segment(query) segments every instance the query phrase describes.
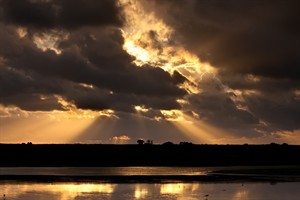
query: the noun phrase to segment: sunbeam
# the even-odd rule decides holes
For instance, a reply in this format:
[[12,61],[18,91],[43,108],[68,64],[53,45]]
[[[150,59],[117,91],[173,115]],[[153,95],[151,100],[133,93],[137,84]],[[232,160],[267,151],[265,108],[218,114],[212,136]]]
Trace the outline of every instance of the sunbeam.
[[[160,19],[156,17],[153,13],[146,11],[138,0],[120,0],[120,4],[124,7],[124,11],[126,18],[126,23],[123,29],[123,35],[125,39],[124,48],[128,53],[135,57],[135,63],[140,66],[147,64],[157,67],[159,67],[172,74],[175,70],[179,72],[188,79],[188,80],[197,85],[204,73],[216,73],[216,70],[207,63],[202,63],[197,56],[189,52],[175,42],[172,36],[174,34],[174,30]],[[198,92],[195,88],[190,89],[191,85],[189,83],[181,86],[189,91]]]

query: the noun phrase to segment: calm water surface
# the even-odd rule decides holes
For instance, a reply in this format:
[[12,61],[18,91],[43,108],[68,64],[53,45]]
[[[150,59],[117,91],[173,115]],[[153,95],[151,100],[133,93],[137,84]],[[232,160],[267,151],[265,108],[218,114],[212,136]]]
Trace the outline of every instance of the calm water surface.
[[132,184],[82,183],[40,183],[2,182],[0,185],[0,193],[7,195],[2,199],[13,200],[68,200],[79,199],[100,200],[98,199],[109,200],[143,199],[152,200],[158,199],[171,200],[192,200],[201,199],[224,200],[299,200],[300,194],[300,183],[279,183],[275,184],[263,183],[208,183],[204,184],[200,183],[170,183]]
[[[197,182],[171,182],[167,180],[162,182],[140,183],[115,183],[93,182],[40,182],[12,181],[2,180],[0,183],[0,200],[74,200],[72,199],[81,200],[85,199],[94,200],[124,200],[139,199],[154,200],[158,199],[169,200],[194,200],[198,199],[209,200],[285,200],[299,200],[300,194],[300,182],[281,182],[275,183],[261,182],[245,182],[225,183],[211,182],[207,183]],[[219,168],[178,167],[115,167],[111,168],[107,167],[103,168],[71,168],[67,167],[63,168],[22,168],[0,168],[0,175],[53,175],[57,176],[62,175],[90,176],[97,175],[150,175],[206,175],[211,171]]]
[[209,172],[213,170],[213,168],[193,167],[5,167],[0,167],[0,175],[53,175],[57,176],[61,175],[72,176],[72,175],[77,176],[91,176],[95,175],[100,176],[105,175],[109,176],[118,175],[122,175],[126,176],[131,175],[150,175],[148,176],[155,175],[205,175]]

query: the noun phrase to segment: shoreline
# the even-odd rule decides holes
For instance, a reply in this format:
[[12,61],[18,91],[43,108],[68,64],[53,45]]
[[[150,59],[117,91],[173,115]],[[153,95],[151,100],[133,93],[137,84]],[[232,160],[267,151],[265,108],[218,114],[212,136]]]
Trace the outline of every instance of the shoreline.
[[270,183],[285,182],[300,182],[300,176],[269,176],[261,175],[227,174],[219,174],[215,173],[215,174],[196,176],[175,175],[169,176],[170,175],[148,176],[141,175],[127,176],[64,176],[42,175],[29,176],[27,175],[0,175],[0,183],[15,182],[36,182],[40,183],[49,182],[78,182],[76,183],[85,182],[113,183],[167,183],[188,182],[211,183],[222,183],[245,182],[253,182],[255,183],[260,182],[264,183],[268,182]]
[[197,175],[183,174],[133,174],[83,174],[80,175],[76,174],[0,174],[0,183],[13,182],[89,182],[112,183],[153,183],[186,182],[213,183],[245,182],[268,182],[272,183],[281,182],[300,182],[300,166],[290,166],[288,167],[284,166],[280,167],[276,166],[275,167],[267,166],[245,166],[242,168],[238,166],[231,166],[222,168],[212,167],[212,170],[210,170],[205,173]]

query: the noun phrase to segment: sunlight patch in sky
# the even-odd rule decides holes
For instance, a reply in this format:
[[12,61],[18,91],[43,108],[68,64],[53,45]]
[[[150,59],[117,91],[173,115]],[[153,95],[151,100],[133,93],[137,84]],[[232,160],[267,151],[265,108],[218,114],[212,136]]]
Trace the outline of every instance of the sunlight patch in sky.
[[61,96],[58,100],[66,110],[40,111],[26,111],[14,106],[4,106],[0,104],[1,134],[0,142],[9,142],[13,141],[18,143],[30,141],[34,143],[70,143],[76,138],[97,119],[102,117],[109,118],[117,118],[113,110],[108,110],[96,111],[83,109],[79,109],[73,104],[64,100]]
[[[97,3],[90,1],[83,1],[79,4],[56,1],[35,0],[24,3],[1,3],[0,38],[0,99],[1,139],[14,138],[11,142],[32,137],[43,139],[42,134],[32,131],[39,127],[49,138],[49,142],[63,141],[83,141],[91,138],[111,142],[114,136],[128,135],[134,139],[146,133],[157,140],[176,139],[175,134],[192,138],[193,142],[227,142],[234,143],[238,141],[261,142],[281,141],[300,142],[296,136],[299,132],[299,111],[300,89],[296,67],[298,62],[296,36],[288,33],[294,30],[298,10],[293,10],[294,5],[260,4],[231,3],[217,4],[191,0],[186,2],[176,1],[120,0]],[[265,19],[262,23],[256,17]],[[288,25],[280,22],[291,21]],[[117,126],[108,128],[112,123]],[[82,133],[75,131],[76,126]],[[277,44],[283,48],[274,48]],[[258,31],[250,31],[251,27]]]
[[138,0],[120,0],[121,5],[123,5],[126,18],[126,23],[123,29],[123,35],[125,39],[124,48],[127,52],[136,58],[134,62],[140,66],[148,64],[157,67],[159,67],[172,74],[175,70],[179,72],[194,84],[185,83],[180,86],[191,93],[199,93],[198,83],[202,78],[203,74],[208,73],[216,73],[216,70],[207,63],[202,63],[196,55],[194,55],[175,42],[171,34],[174,34],[174,30],[160,19],[159,19],[152,13],[145,10]]
[[85,88],[92,89],[95,87],[91,84],[81,83],[79,85]]
[[27,34],[27,32],[26,28],[20,27],[19,26],[16,30],[18,35],[20,38],[24,38]]
[[135,106],[134,107],[137,112],[147,112],[150,110],[148,109],[143,105],[137,105]]
[[[126,18],[126,22],[123,30],[123,34],[125,41],[123,48],[130,54],[136,58],[134,62],[139,66],[146,65],[151,65],[155,67],[159,67],[173,75],[176,70],[188,80],[179,85],[179,87],[186,90],[189,94],[196,94],[202,91],[200,83],[204,74],[208,73],[214,75],[217,71],[206,63],[202,63],[197,56],[184,49],[181,45],[176,43],[173,38],[174,30],[160,19],[156,17],[154,13],[148,12],[142,6],[138,0],[120,0],[121,5],[123,5]],[[191,138],[197,142],[210,141],[212,136],[201,128],[205,125],[197,126],[185,118],[182,110],[161,110],[160,112],[165,120],[172,122],[175,126],[189,138]],[[146,112],[149,110],[141,106],[135,106],[135,110],[139,112]],[[155,120],[159,121],[162,120],[162,116],[156,116]],[[179,103],[185,106],[186,101],[183,99]]]
[[[46,33],[34,34],[33,37],[33,41],[36,45],[36,46],[44,51],[48,50],[52,50],[58,55],[62,53],[61,49],[58,46],[59,43],[64,40],[68,38],[68,34],[61,31],[58,31],[54,30]],[[18,33],[20,37],[25,34],[21,31],[18,31]],[[23,30],[22,28],[21,30]]]
[[202,121],[196,113],[194,113],[194,117],[190,116],[186,114],[182,114],[181,120],[175,120],[171,121],[179,130],[194,142],[197,143],[202,143],[211,144],[216,143],[217,139],[224,135],[224,131],[218,129]]

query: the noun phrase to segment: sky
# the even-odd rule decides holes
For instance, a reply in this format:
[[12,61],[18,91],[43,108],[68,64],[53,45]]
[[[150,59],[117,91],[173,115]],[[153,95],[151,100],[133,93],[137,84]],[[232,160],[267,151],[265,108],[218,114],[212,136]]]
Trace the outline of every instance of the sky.
[[300,2],[292,0],[226,0],[86,0],[24,0],[20,1],[0,0],[0,143],[18,143],[22,142],[45,143],[111,143],[118,144],[135,143],[140,138],[158,143],[184,141],[202,144],[286,143],[293,144],[300,144],[300,42],[299,31],[300,17],[298,10]]

